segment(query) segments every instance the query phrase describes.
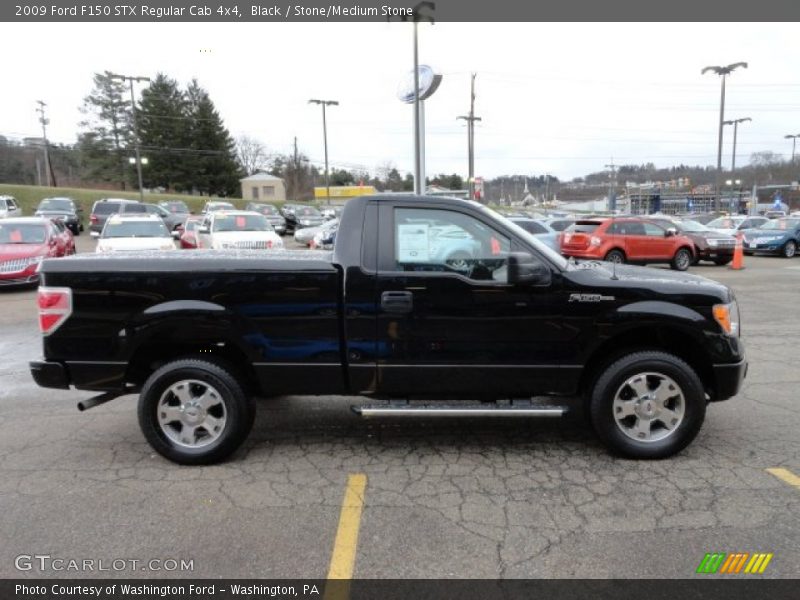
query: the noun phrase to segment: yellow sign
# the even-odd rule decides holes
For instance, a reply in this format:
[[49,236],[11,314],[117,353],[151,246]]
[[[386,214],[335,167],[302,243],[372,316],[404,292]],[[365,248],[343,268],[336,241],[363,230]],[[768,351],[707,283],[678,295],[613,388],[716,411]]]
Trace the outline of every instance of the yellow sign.
[[[347,198],[374,194],[378,191],[372,186],[330,186],[330,198]],[[314,196],[318,199],[323,199],[327,197],[327,187],[314,187]]]

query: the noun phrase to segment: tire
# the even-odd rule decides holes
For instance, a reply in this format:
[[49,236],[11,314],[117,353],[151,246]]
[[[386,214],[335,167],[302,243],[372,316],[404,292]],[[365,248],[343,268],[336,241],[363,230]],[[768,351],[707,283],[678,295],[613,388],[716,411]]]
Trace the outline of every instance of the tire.
[[693,259],[693,256],[691,252],[688,248],[682,247],[677,250],[670,263],[671,269],[679,271],[686,271],[692,263]]
[[589,400],[590,417],[594,429],[601,441],[614,453],[633,459],[659,459],[671,456],[681,451],[695,438],[705,418],[706,402],[703,385],[696,373],[685,361],[671,354],[659,351],[641,351],[626,355],[609,365],[595,382]]
[[604,258],[605,261],[614,263],[623,264],[626,262],[626,258],[624,252],[618,249],[613,249],[608,252]]
[[732,257],[719,257],[714,259],[714,263],[719,266],[723,266],[728,264],[732,261]]
[[450,268],[460,273],[465,273],[470,271],[470,265],[468,261],[473,257],[463,252],[456,252],[445,259],[445,264]]
[[77,227],[71,228],[71,230],[74,236],[79,236],[81,231],[81,229],[79,226],[75,226]]
[[251,430],[255,415],[255,405],[227,365],[196,359],[180,359],[162,366],[149,377],[142,388],[138,405],[139,424],[146,439],[154,450],[171,461],[187,465],[211,464],[225,459],[241,445]]
[[797,252],[797,244],[794,240],[789,240],[784,245],[781,250],[781,255],[785,258],[791,258],[795,256]]

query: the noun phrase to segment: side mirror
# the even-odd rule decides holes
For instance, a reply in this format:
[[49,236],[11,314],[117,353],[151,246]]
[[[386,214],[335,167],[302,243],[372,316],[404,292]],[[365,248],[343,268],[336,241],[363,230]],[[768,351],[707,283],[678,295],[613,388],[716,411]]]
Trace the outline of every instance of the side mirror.
[[673,228],[668,228],[665,232],[665,237],[671,237],[677,235],[677,229]]
[[512,284],[528,283],[534,285],[548,285],[551,281],[551,271],[547,266],[532,255],[524,252],[515,252],[509,254],[507,258],[508,266],[508,282]]
[[199,234],[208,234],[210,233],[210,229],[207,227],[199,227],[197,231],[198,231]]

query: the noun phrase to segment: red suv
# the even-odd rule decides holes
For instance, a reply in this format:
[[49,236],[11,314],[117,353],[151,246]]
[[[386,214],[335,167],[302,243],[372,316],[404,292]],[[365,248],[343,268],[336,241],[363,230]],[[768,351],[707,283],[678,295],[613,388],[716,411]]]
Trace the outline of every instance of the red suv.
[[669,263],[673,269],[684,271],[691,265],[694,259],[694,244],[687,236],[679,234],[675,229],[666,228],[639,218],[625,217],[578,220],[563,232],[560,248],[562,255],[585,259],[603,260],[620,263],[628,262],[641,264],[654,263]]

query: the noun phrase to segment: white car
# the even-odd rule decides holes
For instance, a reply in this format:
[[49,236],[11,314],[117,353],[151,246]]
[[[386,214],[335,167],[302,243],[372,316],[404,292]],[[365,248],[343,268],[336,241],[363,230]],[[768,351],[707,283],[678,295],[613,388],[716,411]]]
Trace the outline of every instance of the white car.
[[22,217],[22,210],[19,206],[15,198],[11,196],[4,196],[0,195],[0,219],[7,218]]
[[310,245],[318,233],[327,234],[334,230],[338,229],[338,219],[333,219],[315,227],[306,227],[296,230],[294,234],[294,241],[300,244]]
[[761,216],[731,215],[717,218],[706,224],[706,227],[713,230],[718,233],[727,235],[736,236],[739,231],[750,229],[758,228],[770,219]]
[[161,218],[155,215],[141,214],[121,215],[116,213],[107,219],[97,243],[96,252],[103,253],[117,251],[167,251],[176,249],[172,236]]
[[197,231],[198,248],[213,249],[283,249],[282,239],[276,232],[264,215],[251,211],[215,211],[207,214]]

